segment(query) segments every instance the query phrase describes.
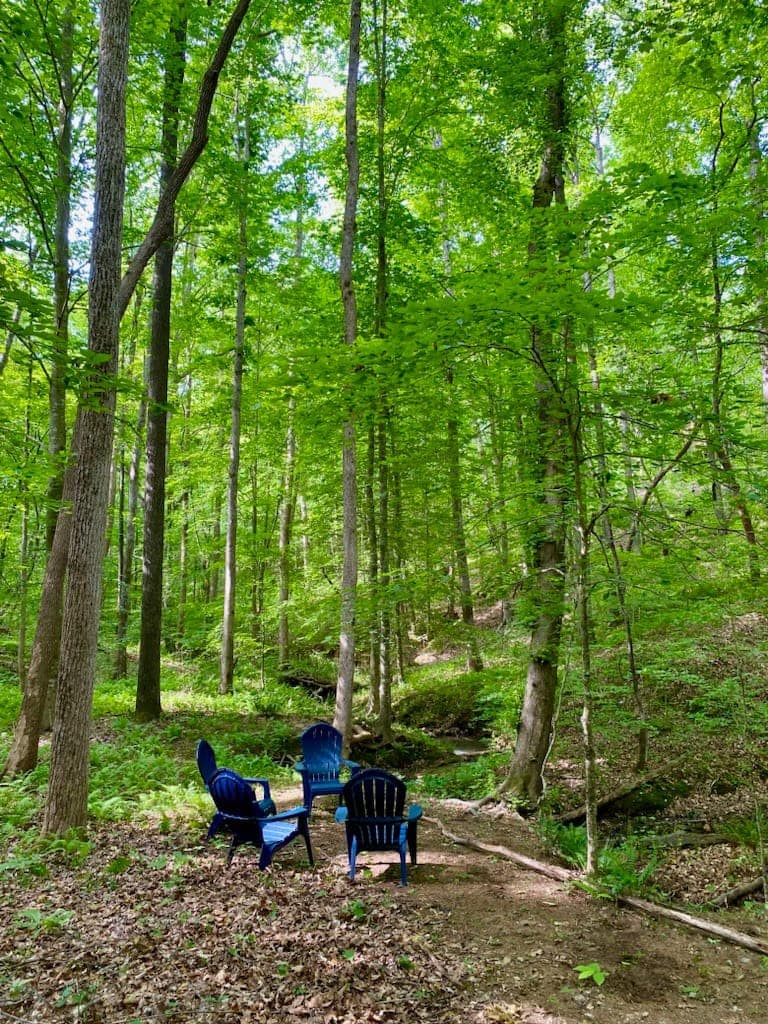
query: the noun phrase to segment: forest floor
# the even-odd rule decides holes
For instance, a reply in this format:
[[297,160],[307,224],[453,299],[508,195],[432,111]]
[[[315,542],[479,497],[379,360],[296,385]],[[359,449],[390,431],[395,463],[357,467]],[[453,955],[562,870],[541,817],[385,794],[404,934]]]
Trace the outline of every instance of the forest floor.
[[[768,958],[670,923],[653,920],[497,857],[460,846],[446,838],[437,821],[455,834],[506,847],[541,860],[548,859],[530,825],[513,812],[491,809],[471,813],[453,801],[425,801],[419,836],[419,860],[403,889],[394,856],[365,854],[355,883],[348,881],[342,828],[333,820],[331,805],[317,807],[311,824],[316,867],[310,870],[301,841],[279,852],[269,872],[259,873],[253,849],[239,850],[227,872],[224,843],[204,844],[199,823],[127,824],[93,830],[89,856],[78,864],[70,857],[52,865],[47,877],[23,880],[9,870],[0,875],[0,1023],[73,1021],[137,1024],[144,1021],[190,1024],[425,1022],[561,1024],[737,1024],[768,1021]],[[722,923],[765,935],[765,918],[734,910],[717,916]],[[595,964],[606,978],[579,980],[577,967]],[[279,808],[297,802],[298,789],[277,791]]]

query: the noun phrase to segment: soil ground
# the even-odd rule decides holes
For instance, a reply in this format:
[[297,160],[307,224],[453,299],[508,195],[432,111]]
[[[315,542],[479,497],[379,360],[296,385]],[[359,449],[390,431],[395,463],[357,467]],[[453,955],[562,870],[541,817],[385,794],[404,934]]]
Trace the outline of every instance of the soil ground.
[[[259,873],[253,849],[239,850],[227,872],[224,844],[204,844],[200,827],[126,825],[94,833],[90,856],[80,866],[64,860],[44,878],[23,881],[9,871],[0,876],[0,1023],[81,1021],[117,1024],[163,1021],[177,1024],[419,1022],[469,1021],[478,1024],[642,1024],[768,1024],[768,959],[676,925],[652,920],[496,857],[458,846],[443,836],[437,818],[455,833],[547,860],[529,824],[513,813],[488,810],[470,814],[452,802],[424,802],[425,818],[419,826],[419,865],[409,870],[409,887],[401,888],[395,856],[364,854],[356,882],[348,881],[342,828],[334,821],[330,804],[315,810],[311,825],[316,867],[310,870],[300,841],[279,852],[270,871]],[[766,920],[740,912],[719,916],[720,922],[765,936]],[[605,981],[578,980],[577,966],[598,964]],[[278,792],[278,807],[295,804],[298,791]]]

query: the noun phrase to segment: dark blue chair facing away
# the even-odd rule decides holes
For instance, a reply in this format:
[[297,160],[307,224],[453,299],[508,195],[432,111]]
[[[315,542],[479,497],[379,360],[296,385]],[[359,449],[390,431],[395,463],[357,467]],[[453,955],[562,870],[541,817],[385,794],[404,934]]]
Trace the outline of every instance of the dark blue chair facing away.
[[343,735],[327,722],[319,722],[304,730],[300,737],[302,759],[295,764],[295,769],[302,777],[304,804],[310,814],[314,797],[337,794],[341,803],[344,784],[340,777],[342,767],[349,769],[353,776],[361,768],[358,763],[341,757]]
[[264,870],[270,865],[273,855],[299,835],[303,836],[310,865],[314,866],[308,823],[308,811],[302,807],[266,816],[247,780],[230,769],[221,767],[211,778],[209,789],[221,820],[221,826],[232,833],[227,859],[227,868],[231,863],[235,851],[240,845],[251,844],[260,849],[259,869]]
[[350,871],[350,878],[354,880],[357,854],[362,851],[398,851],[400,858],[402,885],[407,885],[406,848],[409,852],[411,864],[416,866],[417,852],[417,823],[422,814],[422,807],[413,803],[404,814],[406,784],[389,772],[371,767],[356,773],[343,787],[344,806],[338,807],[335,820],[345,824]]
[[[199,771],[207,789],[210,793],[210,782],[218,768],[214,751],[211,745],[203,738],[198,742],[196,750],[196,759]],[[269,782],[264,778],[244,778],[250,786],[258,785],[262,788],[263,796],[259,803],[265,815],[275,814],[276,806],[271,797]],[[218,811],[214,816],[209,827],[207,837],[211,837],[223,827],[222,815]]]

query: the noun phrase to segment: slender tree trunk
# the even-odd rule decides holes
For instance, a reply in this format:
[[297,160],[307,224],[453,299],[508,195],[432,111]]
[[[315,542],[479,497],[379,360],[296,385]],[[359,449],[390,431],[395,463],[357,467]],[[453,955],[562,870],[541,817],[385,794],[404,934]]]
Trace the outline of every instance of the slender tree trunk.
[[364,499],[365,506],[366,538],[368,550],[368,581],[370,593],[369,604],[369,695],[368,714],[379,718],[381,690],[380,682],[381,665],[379,656],[380,638],[379,605],[379,556],[378,533],[375,494],[376,458],[375,416],[373,413],[368,428],[366,469]]
[[[404,589],[406,580],[402,538],[403,531],[402,490],[401,476],[397,464],[397,450],[394,430],[390,430],[391,469],[393,507],[391,535],[393,556],[398,593]],[[406,675],[406,620],[408,616],[408,608],[406,602],[399,596],[394,605],[395,624],[394,628],[397,675],[397,682],[404,683]]]
[[387,429],[387,420],[381,416],[378,421],[379,513],[379,558],[381,593],[380,610],[380,691],[378,727],[383,742],[391,743],[392,735],[391,620],[390,601],[391,576],[390,567],[389,522],[389,459]]
[[238,213],[239,258],[237,288],[235,342],[232,387],[227,498],[227,522],[225,548],[223,621],[222,626],[222,645],[220,665],[219,694],[232,693],[235,662],[234,647],[237,553],[238,492],[240,459],[242,387],[247,289],[247,210],[249,149],[247,121],[241,156],[243,175],[243,192]]
[[[19,619],[17,645],[17,671],[19,684],[23,689],[23,682],[26,677],[27,600],[30,571],[30,555],[29,522],[30,505],[27,482],[23,479],[21,485],[21,524],[19,550]],[[32,381],[32,361],[29,362],[25,416],[24,459],[25,466],[29,463],[32,438],[31,411]]]
[[[143,563],[140,642],[135,709],[137,721],[149,721],[161,715],[160,677],[163,605],[163,573],[167,447],[167,413],[174,244],[172,234],[159,245],[155,258],[148,378],[147,452],[144,500]],[[168,55],[166,61],[163,100],[160,183],[160,196],[167,193],[177,165],[178,135],[180,102],[185,70],[187,21],[185,5],[173,10],[168,35]],[[173,205],[169,215],[173,221]]]
[[125,167],[125,122],[130,0],[103,0],[101,8],[94,216],[88,320],[89,351],[96,357],[79,414],[83,425],[74,480],[72,531],[68,555],[68,580],[61,634],[61,657],[57,683],[56,715],[51,750],[51,768],[43,825],[44,832],[58,834],[86,824],[91,710],[96,664],[96,654],[108,493],[114,422],[115,384],[120,321],[118,301],[122,235]]
[[448,365],[445,370],[445,375],[450,405],[448,419],[446,426],[446,438],[454,554],[459,584],[459,595],[462,620],[467,630],[468,654],[468,671],[481,671],[483,666],[474,626],[474,606],[467,553],[466,531],[464,525],[463,503],[461,487],[460,452],[458,422],[455,405],[456,399],[455,395],[453,369]]
[[[176,622],[176,637],[175,646],[180,649],[184,644],[190,572],[189,559],[190,505],[190,490],[186,486],[179,499],[180,517],[180,530],[178,576],[178,598]],[[188,374],[184,378],[183,396],[181,401],[182,435],[180,446],[184,451],[187,447],[186,442],[187,428],[191,414],[192,394],[192,377]]]
[[765,413],[768,417],[768,298],[762,276],[762,269],[765,265],[766,255],[766,233],[765,229],[766,213],[763,158],[760,145],[759,128],[752,132],[750,139],[750,178],[753,208],[756,224],[752,275],[757,278],[755,301],[755,328],[760,355],[761,379],[761,389]]
[[288,423],[285,446],[285,470],[283,482],[278,539],[279,611],[278,634],[278,664],[282,669],[290,664],[290,640],[288,610],[291,587],[290,573],[292,529],[296,502],[295,466],[296,456],[295,419],[295,396],[291,394],[288,405]]
[[216,601],[219,593],[221,566],[221,529],[222,499],[221,494],[217,492],[214,497],[214,506],[211,527],[211,552],[208,564],[207,595],[207,600],[210,604]]
[[116,678],[125,678],[127,674],[127,659],[126,638],[131,605],[131,594],[133,586],[136,524],[139,496],[140,467],[146,420],[147,408],[145,399],[142,394],[136,416],[135,436],[128,468],[127,493],[127,508],[125,514],[124,547],[119,576],[118,596],[115,674]]
[[[565,545],[564,496],[566,448],[563,430],[564,411],[558,383],[563,363],[561,341],[548,325],[534,323],[531,330],[531,349],[536,395],[536,428],[540,446],[534,472],[538,481],[540,517],[532,547],[531,602],[535,609],[524,698],[516,745],[508,777],[500,788],[518,795],[525,809],[537,806],[543,791],[543,772],[550,745],[558,680],[559,651],[562,625],[565,576]],[[545,111],[546,134],[540,172],[533,191],[533,230],[528,252],[534,281],[539,273],[536,262],[546,258],[556,242],[546,234],[552,220],[548,213],[553,203],[564,208],[564,150],[567,125],[565,78],[567,67],[566,6],[553,3],[546,8],[546,31],[551,62],[546,88]]]
[[[352,723],[352,706],[355,660],[355,628],[357,577],[358,573],[357,546],[356,424],[354,411],[350,403],[343,429],[342,466],[343,510],[343,561],[341,607],[340,646],[334,724],[344,737],[344,749],[349,746]],[[357,99],[360,50],[361,0],[350,0],[349,51],[345,111],[345,151],[347,175],[339,276],[344,316],[344,344],[352,349],[357,343],[357,314],[353,270],[356,218],[359,182]]]
[[[610,508],[612,504],[608,486],[610,475],[604,425],[604,409],[601,397],[601,384],[594,344],[594,330],[591,326],[588,330],[587,341],[590,376],[594,399],[594,413],[596,445],[596,474],[597,494],[603,509],[600,519],[603,533],[603,542],[609,554],[613,572],[613,581],[620,614],[623,623],[629,680],[638,719],[636,771],[643,771],[647,766],[649,731],[646,722],[646,712],[642,689],[642,683],[636,662],[633,625],[626,598],[627,587],[623,571]],[[598,177],[604,177],[603,152],[600,131],[596,128],[593,139]],[[607,277],[609,298],[614,299],[616,295],[615,274],[609,265]],[[634,477],[629,475],[628,494],[631,498],[631,506],[635,505]],[[588,272],[585,276],[585,291],[591,291],[593,284]],[[639,531],[635,531],[635,536],[639,538]],[[630,471],[632,463],[628,460]]]
[[54,237],[54,291],[55,323],[52,358],[49,376],[49,453],[52,468],[47,493],[48,500],[46,536],[47,550],[51,550],[59,505],[62,496],[66,445],[66,377],[68,369],[69,301],[70,273],[70,246],[69,242],[72,178],[73,48],[74,27],[72,9],[68,4],[64,10],[60,24],[60,49],[58,57],[59,91],[58,124],[55,138],[57,167],[55,186],[56,210]]
[[722,379],[724,348],[721,325],[723,296],[720,269],[720,259],[718,243],[713,237],[712,245],[711,268],[713,292],[714,360],[712,379],[712,427],[715,453],[722,475],[723,482],[730,492],[734,504],[738,512],[747,544],[747,551],[749,572],[752,582],[757,583],[760,578],[760,566],[755,528],[748,503],[733,466],[722,407]]

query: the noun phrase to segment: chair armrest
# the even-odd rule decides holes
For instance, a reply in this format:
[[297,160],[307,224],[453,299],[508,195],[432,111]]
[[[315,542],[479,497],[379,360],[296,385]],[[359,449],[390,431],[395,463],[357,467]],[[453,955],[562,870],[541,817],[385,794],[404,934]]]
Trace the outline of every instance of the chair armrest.
[[267,799],[271,798],[271,795],[269,782],[266,778],[254,777],[252,778],[245,778],[246,782],[251,785],[258,784],[264,789],[264,798]]
[[307,769],[307,766],[303,760],[296,761],[292,769],[300,774]]
[[306,807],[300,806],[289,810],[270,815],[266,821],[271,822],[278,820],[288,820],[294,818],[306,817],[308,813]]
[[345,806],[341,806],[336,809],[335,816],[335,820],[339,823],[343,823],[347,821],[348,815],[348,810]]
[[359,763],[346,759],[340,759],[340,764],[350,769],[353,774],[362,769]]
[[421,818],[423,813],[421,805],[416,804],[409,805],[407,818],[409,822],[415,821]]

